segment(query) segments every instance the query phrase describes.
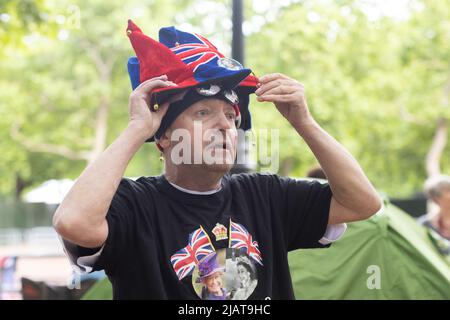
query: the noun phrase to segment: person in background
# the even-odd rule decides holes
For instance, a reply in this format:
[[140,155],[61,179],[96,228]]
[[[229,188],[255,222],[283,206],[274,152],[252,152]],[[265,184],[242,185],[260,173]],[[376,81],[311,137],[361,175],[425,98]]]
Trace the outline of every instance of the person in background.
[[436,232],[445,239],[450,240],[450,176],[446,175],[438,175],[427,179],[424,185],[424,190],[426,197],[436,205],[430,212],[418,218],[418,222]]

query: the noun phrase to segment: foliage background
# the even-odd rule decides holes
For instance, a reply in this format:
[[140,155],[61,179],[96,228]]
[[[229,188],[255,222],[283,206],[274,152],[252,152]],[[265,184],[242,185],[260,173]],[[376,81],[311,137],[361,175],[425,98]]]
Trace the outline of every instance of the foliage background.
[[[306,85],[308,101],[313,114],[322,126],[353,153],[377,188],[392,196],[403,197],[420,190],[426,177],[425,160],[439,122],[450,118],[450,1],[374,1],[352,0],[254,1],[246,0],[245,5],[246,64],[258,75],[274,72],[284,73],[299,80]],[[128,97],[131,90],[126,70],[126,60],[133,52],[125,33],[127,19],[131,17],[148,34],[156,38],[159,27],[170,25],[205,35],[227,55],[231,53],[231,1],[187,0],[152,1],[86,0],[0,0],[0,193],[6,196],[20,196],[24,191],[49,179],[76,178],[87,164],[125,129],[128,119]],[[254,128],[280,128],[280,174],[302,176],[315,164],[314,157],[303,142],[271,105],[258,103],[251,98]],[[156,175],[163,171],[155,145],[145,144],[125,171],[127,176]],[[440,160],[441,172],[450,173],[450,146],[446,145]],[[399,8],[389,7],[387,3],[401,3]]]

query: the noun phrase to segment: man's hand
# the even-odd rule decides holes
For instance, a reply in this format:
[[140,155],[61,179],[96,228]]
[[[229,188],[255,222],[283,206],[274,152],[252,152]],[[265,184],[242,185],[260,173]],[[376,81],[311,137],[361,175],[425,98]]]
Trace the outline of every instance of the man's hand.
[[74,244],[89,248],[96,248],[102,246],[106,241],[109,231],[106,215],[129,162],[147,138],[153,135],[159,127],[162,119],[167,110],[168,103],[160,107],[157,112],[151,112],[148,103],[151,91],[156,88],[175,85],[164,75],[144,82],[131,93],[129,105],[130,121],[128,126],[114,142],[96,159],[86,167],[58,208],[53,219],[54,226],[61,237]]
[[145,136],[150,137],[157,131],[161,123],[162,118],[167,111],[169,103],[164,104],[155,112],[150,111],[149,104],[151,92],[156,88],[170,86],[177,86],[172,82],[167,80],[166,74],[158,77],[150,79],[142,83],[130,94],[129,103],[130,124],[139,128]]
[[279,111],[291,124],[308,145],[325,172],[333,192],[333,196],[330,206],[329,224],[355,221],[368,218],[379,210],[382,204],[376,191],[357,162],[349,152],[317,124],[310,114],[307,104],[303,85],[293,79],[278,73],[266,75],[260,78],[260,86],[256,93],[258,101],[264,101],[273,102]]
[[261,102],[265,101],[269,102],[273,102],[281,114],[291,123],[293,127],[297,128],[314,123],[314,121],[309,111],[306,99],[304,86],[297,81],[285,75],[278,73],[274,73],[272,74],[265,75],[259,78],[260,83],[260,87],[256,90],[257,100]]

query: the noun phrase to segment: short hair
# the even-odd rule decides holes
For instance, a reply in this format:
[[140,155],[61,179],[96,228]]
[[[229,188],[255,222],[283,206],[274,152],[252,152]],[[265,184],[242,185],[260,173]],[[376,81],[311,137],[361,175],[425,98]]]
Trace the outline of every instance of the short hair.
[[446,175],[437,175],[429,178],[425,181],[424,186],[424,191],[427,198],[432,199],[438,197],[440,197],[443,191],[446,190],[450,190],[450,176]]

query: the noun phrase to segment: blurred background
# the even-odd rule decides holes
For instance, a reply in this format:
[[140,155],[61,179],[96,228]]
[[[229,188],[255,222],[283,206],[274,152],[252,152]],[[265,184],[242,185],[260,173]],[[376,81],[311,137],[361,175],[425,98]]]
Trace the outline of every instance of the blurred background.
[[[395,231],[427,212],[427,203],[421,189],[426,178],[441,173],[450,174],[450,146],[447,142],[450,113],[450,2],[435,0],[277,0],[212,1],[206,0],[126,0],[0,0],[0,299],[78,299],[93,282],[78,290],[70,290],[74,280],[73,272],[63,253],[58,237],[51,227],[52,214],[83,168],[100,154],[124,129],[128,120],[128,99],[131,89],[126,69],[127,58],[135,54],[125,33],[127,19],[131,18],[149,35],[156,39],[160,27],[174,25],[183,30],[197,32],[207,37],[227,56],[232,56],[233,3],[242,7],[243,56],[237,57],[258,76],[274,72],[284,73],[304,83],[312,114],[322,126],[356,157],[373,183],[389,204],[402,211],[401,217],[391,229]],[[295,132],[271,105],[259,103],[252,96],[251,105],[254,129],[280,128],[279,174],[302,178],[317,163],[305,144],[300,143]],[[146,144],[132,160],[125,174],[130,177],[161,174],[163,168],[154,144]],[[400,289],[399,298],[450,298],[450,272],[444,261],[438,263],[442,295],[409,295]],[[390,298],[385,295],[374,296],[358,291],[356,298]],[[417,236],[429,245],[422,230],[417,229]],[[437,284],[430,280],[428,289],[431,293]],[[345,298],[350,296],[337,295],[329,298]],[[407,255],[408,249],[397,254]],[[369,222],[379,226],[379,220]]]

